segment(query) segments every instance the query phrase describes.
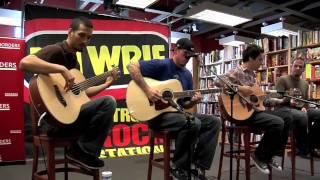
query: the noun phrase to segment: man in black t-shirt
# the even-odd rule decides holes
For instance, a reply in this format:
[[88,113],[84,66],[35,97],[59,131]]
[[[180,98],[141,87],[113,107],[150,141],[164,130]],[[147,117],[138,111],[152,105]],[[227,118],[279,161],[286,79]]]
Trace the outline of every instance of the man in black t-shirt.
[[[55,128],[48,130],[48,136],[53,136],[66,137],[75,135],[79,135],[80,137],[69,149],[67,155],[68,158],[78,163],[91,168],[98,168],[104,166],[104,162],[98,158],[103,144],[108,132],[112,126],[114,113],[116,106],[116,102],[114,98],[110,96],[105,96],[82,105],[78,119],[74,123],[63,128]],[[92,24],[90,20],[84,17],[80,17],[72,20],[68,32],[68,36],[66,40],[55,44],[46,46],[34,55],[29,55],[23,58],[20,63],[19,68],[24,71],[39,74],[61,73],[66,82],[65,89],[67,91],[73,87],[75,78],[70,72],[70,69],[79,67],[76,57],[76,52],[81,51],[87,46],[92,36]],[[118,75],[118,72],[114,72],[111,77],[110,75],[103,84],[88,88],[85,92],[89,97],[97,94],[110,86]]]

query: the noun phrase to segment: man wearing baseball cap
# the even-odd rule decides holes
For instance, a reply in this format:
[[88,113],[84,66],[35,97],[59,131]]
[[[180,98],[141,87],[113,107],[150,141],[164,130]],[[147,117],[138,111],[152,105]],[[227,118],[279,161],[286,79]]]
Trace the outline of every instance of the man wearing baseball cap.
[[[187,124],[187,118],[185,114],[178,112],[168,112],[162,114],[155,118],[149,121],[149,127],[156,131],[163,131],[178,132],[175,144],[176,146],[173,159],[173,163],[174,167],[171,171],[172,175],[181,180],[188,178],[189,162],[192,162],[196,167],[200,169],[199,174],[195,171],[191,171],[192,175],[199,177],[203,180],[207,179],[204,175],[205,170],[209,170],[212,163],[216,147],[221,123],[219,119],[211,115],[195,114],[194,120],[189,124]],[[189,39],[183,38],[177,41],[176,46],[173,50],[172,58],[161,60],[141,61],[129,64],[127,67],[132,78],[145,93],[151,102],[155,102],[161,99],[161,95],[159,91],[151,88],[144,80],[143,77],[147,77],[161,81],[172,79],[178,79],[181,83],[184,90],[193,90],[192,73],[185,67],[191,57],[199,55],[195,52],[193,43]],[[202,97],[199,91],[191,98],[178,99],[178,103],[185,108],[190,108],[201,101]]]

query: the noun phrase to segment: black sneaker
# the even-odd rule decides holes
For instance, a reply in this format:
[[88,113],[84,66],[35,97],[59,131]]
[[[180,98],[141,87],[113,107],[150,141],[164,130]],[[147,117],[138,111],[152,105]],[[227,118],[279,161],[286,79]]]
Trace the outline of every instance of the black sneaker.
[[202,173],[198,171],[200,170],[194,169],[193,169],[192,168],[191,173],[194,178],[194,179],[201,180],[208,180],[207,176],[206,178],[205,175]]
[[282,166],[280,166],[278,162],[277,162],[273,157],[269,163],[270,166],[274,169],[280,171],[282,171]]
[[73,145],[75,146],[70,147],[67,153],[66,157],[72,161],[76,163],[91,169],[97,169],[104,166],[104,161],[100,160],[99,158],[89,154],[82,151],[78,145]]
[[255,154],[256,153],[252,153],[250,156],[251,160],[253,161],[255,165],[262,173],[266,174],[270,174],[270,170],[268,168],[268,164],[264,162],[259,160]]
[[174,168],[176,169],[171,169],[171,173],[174,177],[175,178],[179,180],[188,180],[188,173],[187,171],[180,168]]

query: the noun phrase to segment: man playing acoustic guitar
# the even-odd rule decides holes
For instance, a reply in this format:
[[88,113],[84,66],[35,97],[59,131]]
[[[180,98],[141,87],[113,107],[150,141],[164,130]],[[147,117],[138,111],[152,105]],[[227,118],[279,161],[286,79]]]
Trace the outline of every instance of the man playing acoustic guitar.
[[[202,180],[207,178],[204,175],[204,171],[210,169],[213,159],[217,143],[218,136],[221,124],[219,119],[213,116],[207,115],[195,115],[195,118],[188,127],[187,124],[187,118],[185,114],[178,112],[168,112],[162,114],[148,122],[151,129],[158,130],[164,130],[172,132],[176,131],[178,134],[175,144],[176,146],[174,154],[173,163],[176,168],[172,169],[172,173],[177,179],[182,180],[187,179],[187,172],[189,168],[188,162],[192,161],[196,166],[200,168],[200,174],[195,174],[194,170],[192,172],[195,176],[199,176]],[[195,56],[193,43],[188,39],[184,38],[178,40],[176,46],[173,51],[173,57],[163,60],[140,61],[137,63],[132,63],[127,66],[128,69],[132,78],[148,97],[150,101],[155,102],[159,101],[162,97],[159,91],[152,88],[146,83],[143,77],[147,77],[161,81],[172,79],[178,79],[181,83],[184,90],[193,90],[192,76],[191,72],[185,67],[191,57]],[[200,101],[202,97],[198,91],[192,98],[186,98],[178,100],[178,103],[185,108],[191,108]],[[197,146],[195,150],[195,145]]]
[[[67,155],[68,158],[78,163],[91,168],[98,168],[104,166],[104,162],[98,158],[103,144],[107,135],[113,124],[113,117],[116,106],[116,102],[114,98],[110,96],[107,96],[91,101],[82,105],[80,113],[76,121],[72,124],[62,128],[50,128],[48,132],[47,131],[48,136],[54,136],[65,137],[79,135],[80,137],[69,149]],[[72,19],[68,32],[68,36],[66,40],[43,48],[35,54],[24,57],[21,61],[19,66],[21,70],[37,74],[41,74],[60,73],[65,80],[65,91],[71,90],[75,82],[75,77],[71,74],[69,70],[75,68],[79,68],[76,56],[77,51],[82,51],[88,44],[92,36],[92,23],[88,18],[82,17]],[[99,85],[88,88],[85,92],[89,97],[97,94],[107,88],[113,83],[114,79],[118,76],[119,72],[115,71],[108,77],[105,82]]]
[[[296,138],[297,154],[298,155],[303,157],[307,157],[309,155],[311,148],[320,148],[319,134],[320,126],[320,111],[316,109],[309,108],[308,109],[309,105],[297,100],[291,100],[284,97],[284,102],[274,110],[284,113],[288,113],[292,114],[293,118],[291,122],[288,122],[292,128]],[[309,90],[309,85],[307,81],[301,78],[301,76],[305,69],[305,62],[303,58],[298,58],[291,61],[292,66],[291,75],[281,76],[276,83],[276,90],[280,92],[284,92],[294,88],[301,92],[301,98],[306,100],[310,99],[308,94]],[[308,119],[309,121],[309,134],[308,136]]]
[[[246,125],[250,126],[254,130],[263,130],[264,134],[259,144],[254,153],[251,154],[251,158],[254,162],[256,166],[259,170],[265,174],[269,174],[268,164],[272,167],[278,170],[282,170],[281,166],[277,163],[273,157],[281,152],[283,148],[283,143],[282,138],[284,126],[284,122],[282,118],[276,115],[270,113],[264,112],[259,112],[255,111],[247,120],[242,121],[237,125]],[[255,45],[249,45],[243,52],[243,60],[241,65],[236,68],[231,70],[221,77],[231,84],[235,85],[238,92],[245,96],[247,96],[254,93],[251,88],[256,84],[255,80],[256,76],[254,72],[261,66],[263,59],[263,55],[262,57],[263,50],[259,47]],[[216,80],[215,85],[219,87],[223,87],[226,85],[220,81],[222,80]],[[237,110],[233,111],[236,115]]]

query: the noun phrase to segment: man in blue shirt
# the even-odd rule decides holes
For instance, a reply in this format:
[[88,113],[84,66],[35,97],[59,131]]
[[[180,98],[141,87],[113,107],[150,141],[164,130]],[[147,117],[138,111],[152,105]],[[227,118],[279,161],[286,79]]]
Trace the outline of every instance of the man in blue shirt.
[[[178,135],[176,139],[176,147],[174,155],[173,162],[175,169],[172,169],[172,175],[179,179],[187,179],[187,174],[189,167],[188,162],[192,161],[200,170],[200,174],[197,175],[202,179],[206,179],[204,172],[209,169],[212,163],[216,147],[221,123],[219,119],[213,116],[200,114],[196,114],[193,122],[187,127],[187,118],[185,114],[178,112],[169,112],[160,115],[157,117],[149,121],[150,128],[157,130],[178,131]],[[181,83],[184,90],[189,90],[193,89],[192,78],[191,72],[185,67],[191,57],[196,56],[194,52],[194,44],[188,39],[184,38],[178,40],[176,46],[173,51],[173,57],[163,60],[140,61],[137,63],[132,63],[127,66],[128,69],[132,78],[145,93],[151,101],[155,102],[161,99],[160,91],[151,88],[144,80],[143,77],[147,77],[162,81],[170,79],[178,79]],[[177,102],[185,108],[191,108],[202,99],[200,92],[198,92],[192,98],[182,99]]]

